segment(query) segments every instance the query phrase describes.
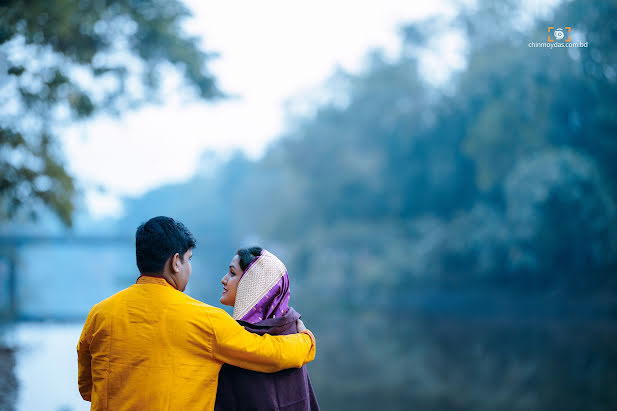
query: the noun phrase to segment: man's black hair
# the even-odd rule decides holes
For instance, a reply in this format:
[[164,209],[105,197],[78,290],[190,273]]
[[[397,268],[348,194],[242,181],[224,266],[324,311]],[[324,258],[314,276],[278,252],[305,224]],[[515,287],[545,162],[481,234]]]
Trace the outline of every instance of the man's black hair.
[[263,249],[260,247],[252,247],[248,248],[244,248],[238,249],[236,253],[239,257],[239,265],[243,272],[244,272],[250,263],[254,261],[257,257],[261,255]]
[[183,261],[185,252],[196,247],[196,241],[193,235],[184,224],[169,217],[159,216],[153,218],[142,224],[137,228],[136,235],[136,261],[140,273],[161,274],[164,270],[165,264],[170,257],[178,253]]

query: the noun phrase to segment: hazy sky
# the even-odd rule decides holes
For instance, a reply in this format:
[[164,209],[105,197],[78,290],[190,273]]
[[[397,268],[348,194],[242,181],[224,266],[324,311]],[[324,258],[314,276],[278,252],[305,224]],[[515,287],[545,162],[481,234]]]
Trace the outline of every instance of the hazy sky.
[[[382,47],[392,56],[397,55],[399,43],[398,29],[402,23],[432,14],[454,12],[444,1],[424,2],[385,0],[378,2],[338,0],[334,2],[321,0],[301,3],[287,0],[270,0],[266,2],[190,0],[186,2],[195,14],[187,24],[187,31],[202,37],[204,49],[218,51],[221,56],[210,65],[224,91],[238,97],[214,104],[188,101],[170,86],[163,105],[146,106],[137,111],[127,113],[119,119],[103,117],[75,126],[65,133],[62,141],[69,171],[75,175],[85,192],[85,198],[89,211],[96,216],[121,214],[120,197],[139,195],[162,184],[189,179],[199,167],[207,168],[208,164],[200,164],[200,155],[205,150],[214,150],[224,155],[234,149],[240,149],[257,158],[268,143],[280,135],[285,126],[284,104],[289,98],[302,99],[305,94],[314,97],[316,92],[338,66],[353,71],[361,70],[367,50],[374,47]],[[103,187],[106,192],[102,193],[93,187]]]
[[[119,119],[103,117],[73,127],[63,135],[63,146],[69,170],[74,175],[85,192],[86,205],[93,216],[117,215],[121,213],[121,196],[137,196],[162,184],[189,179],[200,167],[207,168],[209,164],[200,164],[200,155],[205,150],[214,150],[222,155],[238,148],[255,158],[262,154],[266,145],[281,134],[285,126],[285,102],[291,97],[299,99],[306,95],[313,96],[338,66],[351,71],[360,71],[369,48],[382,47],[392,56],[397,55],[399,44],[398,29],[402,23],[436,13],[451,14],[455,11],[444,1],[419,2],[399,0],[364,1],[350,0],[298,2],[286,0],[269,0],[264,2],[191,0],[187,2],[195,15],[187,24],[187,30],[202,37],[204,49],[218,51],[221,56],[210,65],[224,91],[238,97],[214,104],[189,101],[177,92],[171,80],[164,105],[147,106],[137,111],[127,113]],[[460,41],[443,41],[443,50],[438,50],[438,59],[426,62],[437,81],[446,70],[441,66],[445,60],[455,66],[460,63]],[[99,192],[93,187],[103,187],[106,192]]]

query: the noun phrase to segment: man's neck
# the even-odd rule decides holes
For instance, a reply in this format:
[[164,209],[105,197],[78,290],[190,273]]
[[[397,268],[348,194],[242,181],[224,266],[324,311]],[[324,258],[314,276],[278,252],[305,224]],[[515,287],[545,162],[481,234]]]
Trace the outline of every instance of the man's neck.
[[165,274],[167,273],[140,273],[140,277],[138,278],[136,282],[142,277],[151,277],[163,279],[169,284],[176,289],[178,289],[177,285],[171,276],[167,275]]
[[162,275],[163,278],[172,286],[177,290],[178,290],[178,286],[174,279],[169,273],[165,272]]

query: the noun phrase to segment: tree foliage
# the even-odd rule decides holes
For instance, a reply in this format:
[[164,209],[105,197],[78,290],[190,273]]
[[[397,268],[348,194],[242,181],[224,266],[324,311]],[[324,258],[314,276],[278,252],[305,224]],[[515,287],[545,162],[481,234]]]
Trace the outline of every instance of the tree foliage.
[[198,98],[211,99],[221,96],[213,76],[208,72],[206,64],[214,56],[199,49],[198,40],[184,33],[181,23],[191,14],[180,1],[86,0],[70,0],[36,1],[9,0],[0,3],[0,150],[0,218],[4,219],[34,212],[44,204],[52,209],[66,224],[70,224],[74,203],[75,187],[72,177],[66,172],[57,144],[58,127],[67,123],[86,119],[101,111],[119,114],[156,99],[161,77],[170,73],[169,65],[181,74],[186,84]]

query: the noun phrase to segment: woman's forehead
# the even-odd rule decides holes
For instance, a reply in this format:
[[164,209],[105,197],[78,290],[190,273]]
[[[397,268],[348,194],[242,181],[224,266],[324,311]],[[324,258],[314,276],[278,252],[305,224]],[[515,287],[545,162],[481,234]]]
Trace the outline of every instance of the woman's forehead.
[[239,267],[239,255],[235,254],[230,263],[230,267]]

